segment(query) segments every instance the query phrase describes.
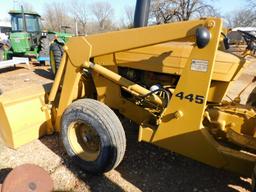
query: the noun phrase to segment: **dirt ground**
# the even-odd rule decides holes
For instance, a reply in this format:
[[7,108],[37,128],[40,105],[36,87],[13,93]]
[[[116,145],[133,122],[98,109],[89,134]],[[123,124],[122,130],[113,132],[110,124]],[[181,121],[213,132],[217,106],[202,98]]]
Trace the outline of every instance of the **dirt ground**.
[[[47,170],[54,182],[55,191],[98,192],[111,192],[109,191],[120,192],[122,191],[129,192],[143,191],[148,192],[179,191],[192,192],[245,192],[250,190],[250,179],[241,177],[240,176],[226,171],[214,168],[176,154],[167,151],[146,143],[137,143],[137,127],[132,123],[126,119],[121,119],[126,131],[127,137],[127,150],[123,161],[116,169],[102,175],[91,175],[84,172],[71,164],[60,143],[57,135],[47,136],[21,147],[17,150],[13,150],[6,147],[0,139],[0,183],[3,181],[6,175],[12,168],[25,163],[33,163],[42,167]],[[52,82],[48,78],[51,76],[49,71],[39,68],[27,70],[21,67],[8,72],[4,71],[0,71],[0,89],[6,91],[19,82],[22,86],[29,82],[35,83]],[[228,95],[232,98],[252,79],[255,73],[256,63],[255,61],[237,81],[232,84],[231,89]],[[243,97],[242,102],[246,102],[246,94],[251,91],[256,84],[252,84],[242,95]],[[19,69],[19,75],[13,80],[5,82],[3,78],[9,78],[10,74],[16,74]],[[40,78],[36,75],[40,71]]]

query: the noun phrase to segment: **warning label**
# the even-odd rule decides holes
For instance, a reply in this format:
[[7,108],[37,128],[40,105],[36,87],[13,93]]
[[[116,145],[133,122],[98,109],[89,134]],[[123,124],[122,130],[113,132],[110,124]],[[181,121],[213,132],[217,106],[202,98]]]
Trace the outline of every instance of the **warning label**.
[[192,60],[191,69],[192,70],[194,71],[207,72],[208,68],[208,61],[206,60]]

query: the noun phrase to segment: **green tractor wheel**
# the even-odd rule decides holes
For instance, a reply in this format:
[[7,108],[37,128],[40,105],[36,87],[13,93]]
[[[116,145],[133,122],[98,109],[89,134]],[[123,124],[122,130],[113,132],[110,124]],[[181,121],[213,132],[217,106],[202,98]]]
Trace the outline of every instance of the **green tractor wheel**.
[[4,58],[4,53],[2,49],[0,47],[0,60],[1,62]]
[[0,42],[0,61],[4,60],[4,44]]
[[48,53],[50,43],[49,39],[44,37],[45,38],[41,38],[40,41],[40,48],[39,55],[45,57],[47,57],[49,55],[49,51]]
[[59,67],[63,53],[64,51],[62,45],[56,42],[53,42],[50,46],[50,61],[51,69],[53,74],[56,75],[57,70]]

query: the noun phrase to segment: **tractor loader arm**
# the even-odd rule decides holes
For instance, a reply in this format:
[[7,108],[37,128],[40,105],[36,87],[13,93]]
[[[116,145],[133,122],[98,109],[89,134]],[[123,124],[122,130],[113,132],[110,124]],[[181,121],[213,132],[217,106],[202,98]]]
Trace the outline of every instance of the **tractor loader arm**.
[[[63,112],[69,104],[71,104],[74,98],[76,88],[81,77],[82,72],[82,68],[95,70],[98,73],[110,80],[120,85],[130,89],[131,85],[135,84],[136,89],[133,85],[132,91],[134,91],[141,95],[144,95],[150,92],[150,91],[120,76],[100,65],[91,63],[92,58],[113,53],[120,52],[137,48],[149,46],[166,42],[174,41],[174,40],[187,42],[189,41],[194,43],[194,47],[196,47],[196,30],[200,27],[204,27],[208,29],[211,34],[211,38],[210,41],[214,41],[216,45],[219,43],[222,20],[217,18],[209,18],[205,19],[174,23],[156,26],[145,27],[136,29],[132,29],[88,36],[89,37],[71,37],[65,47],[65,52],[55,79],[52,89],[50,93],[49,102],[53,102],[55,99],[57,91],[59,89],[62,77],[63,79],[62,89],[57,111],[56,123],[55,125],[57,130],[59,131],[59,122]],[[157,104],[163,105],[161,99],[157,96],[153,94],[151,100]],[[213,54],[213,59],[215,58],[215,54]]]
[[[243,60],[218,51],[219,46],[221,42],[222,20],[218,18],[207,18],[199,20],[174,23],[168,24],[94,35],[86,37],[72,37],[64,48],[65,52],[50,93],[48,105],[55,107],[57,112],[53,119],[55,131],[61,131],[60,122],[65,110],[73,107],[73,101],[84,98],[79,96],[78,92],[79,83],[83,75],[84,71],[89,71],[95,84],[96,94],[98,94],[101,86],[107,89],[113,90],[121,87],[130,94],[135,96],[143,97],[147,96],[148,101],[162,110],[156,112],[146,107],[142,107],[133,100],[126,100],[122,98],[116,98],[123,96],[105,90],[101,91],[101,95],[111,100],[117,100],[122,102],[108,101],[100,100],[110,107],[116,109],[127,117],[135,121],[140,124],[138,140],[152,143],[159,146],[213,166],[237,171],[244,174],[249,174],[256,157],[246,152],[246,154],[239,150],[227,147],[216,141],[209,131],[207,125],[215,124],[215,118],[209,118],[209,124],[203,124],[208,106],[208,102],[220,103],[222,96],[217,95],[225,95],[229,84],[240,70],[245,63]],[[156,94],[151,90],[121,74],[118,70],[118,62],[112,61],[121,54],[137,49],[150,47],[150,51],[154,52],[152,46],[172,41],[185,42],[190,42],[191,48],[184,62],[184,66],[179,73],[168,73],[172,75],[179,75],[178,81],[171,91],[171,96],[166,104],[162,96]],[[228,58],[226,62],[220,62],[219,68],[221,72],[224,68],[229,74],[230,78],[218,77],[213,78],[216,62],[216,54],[224,56],[219,58]],[[232,139],[241,140],[245,138],[240,133],[240,125],[238,122],[233,130],[238,131],[239,137],[232,137]],[[148,118],[143,119],[144,115],[138,114],[140,120],[136,119],[134,113],[144,113],[146,110],[149,113]],[[164,62],[158,57],[155,62],[160,66],[157,67],[164,67]],[[163,68],[152,72],[161,73],[167,73]],[[210,89],[216,95],[217,99],[211,98],[210,94]],[[133,63],[136,69],[140,69],[137,65],[143,60],[140,58],[136,64]],[[230,120],[226,116],[221,113],[218,117]],[[212,117],[216,113],[215,108],[210,111]],[[132,63],[128,62],[123,65],[128,68]],[[57,96],[58,90],[61,90],[59,100]],[[242,142],[235,142],[230,139],[231,143],[242,144]],[[236,107],[232,112],[237,113]],[[181,61],[183,55],[179,53]],[[92,92],[88,88],[85,92]],[[79,150],[78,156],[83,151]],[[247,131],[252,129],[249,126]],[[108,55],[114,56],[109,58]],[[246,142],[252,138],[250,137]]]
[[[84,70],[92,71],[92,77],[95,81],[99,75],[104,82],[101,85],[96,83],[96,90],[101,86],[106,86],[106,79],[112,83],[110,87],[114,84],[124,89],[133,95],[142,97],[146,95],[150,94],[149,101],[162,108],[161,113],[157,116],[155,125],[150,124],[146,118],[144,122],[140,122],[139,141],[149,142],[154,144],[216,167],[220,167],[246,174],[251,170],[255,158],[251,156],[221,145],[215,141],[202,124],[207,105],[210,88],[212,82],[218,47],[221,41],[222,23],[221,19],[213,18],[199,20],[175,23],[157,26],[154,26],[95,35],[84,37],[72,37],[65,47],[65,55],[51,91],[49,101],[51,102],[55,100],[57,91],[60,87],[62,77],[63,80],[54,128],[60,132],[60,122],[62,115],[68,106],[76,99],[80,99],[77,95],[78,85]],[[180,75],[179,80],[175,88],[172,92],[172,96],[167,106],[162,97],[153,93],[148,89],[135,82],[130,80],[108,67],[108,62],[107,55],[112,54],[117,55],[121,53],[136,49],[164,43],[173,41],[186,42],[191,42],[192,49],[186,60],[185,65]],[[128,117],[132,119],[134,115],[131,115],[139,108],[134,108],[129,105],[124,110],[121,103],[116,104],[111,101],[109,106],[120,111]],[[208,30],[210,39],[202,46],[198,32],[203,28]],[[115,98],[106,92],[106,97]],[[239,159],[240,167],[237,168],[237,159]],[[90,92],[91,90],[84,91]]]

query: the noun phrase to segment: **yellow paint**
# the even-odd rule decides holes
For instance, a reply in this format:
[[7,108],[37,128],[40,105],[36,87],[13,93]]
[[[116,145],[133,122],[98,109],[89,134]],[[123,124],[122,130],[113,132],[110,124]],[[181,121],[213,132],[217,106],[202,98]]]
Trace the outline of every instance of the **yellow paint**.
[[22,88],[5,93],[0,97],[1,102],[0,105],[0,132],[5,144],[12,148],[16,148],[46,134],[52,130],[51,119],[51,113],[47,110],[41,110],[45,102],[45,92],[47,92],[47,88],[41,86],[33,86]]
[[[229,84],[241,73],[241,69],[246,64],[245,60],[224,52],[218,49],[221,42],[222,20],[218,18],[208,18],[204,19],[167,24],[93,35],[86,36],[71,37],[65,47],[65,53],[49,96],[49,101],[44,101],[44,91],[35,90],[35,96],[29,92],[10,97],[3,95],[0,99],[0,118],[1,134],[8,145],[15,148],[40,136],[40,130],[44,135],[45,129],[39,127],[47,124],[49,126],[54,123],[55,131],[60,132],[60,122],[63,112],[73,101],[86,95],[97,99],[126,116],[140,125],[139,140],[149,142],[159,146],[211,165],[237,171],[247,174],[254,161],[255,157],[232,148],[225,147],[214,138],[203,124],[204,116],[209,103],[219,104],[228,90]],[[167,107],[165,108],[163,100],[159,95],[153,94],[145,98],[141,98],[151,92],[146,88],[120,75],[118,70],[123,67],[160,74],[179,77],[177,84],[170,84],[173,94]],[[211,34],[210,43],[203,49],[199,49],[195,43],[195,30],[201,26],[206,26]],[[70,132],[72,142],[77,150],[80,154],[83,149],[77,145],[74,130]],[[184,92],[184,97],[193,94],[193,100],[181,99],[176,95]],[[51,114],[45,115],[52,108],[52,119],[48,120]],[[204,98],[202,104],[198,103],[198,97],[200,102]],[[226,116],[222,116],[225,121]],[[227,119],[232,119],[227,115]]]

